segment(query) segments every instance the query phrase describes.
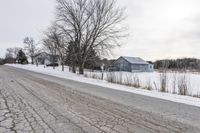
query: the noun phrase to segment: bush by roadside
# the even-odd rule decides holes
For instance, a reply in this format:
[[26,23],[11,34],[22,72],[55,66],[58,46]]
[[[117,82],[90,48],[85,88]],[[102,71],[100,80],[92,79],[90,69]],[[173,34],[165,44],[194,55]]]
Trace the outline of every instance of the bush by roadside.
[[0,58],[0,65],[4,65],[5,64],[5,60]]

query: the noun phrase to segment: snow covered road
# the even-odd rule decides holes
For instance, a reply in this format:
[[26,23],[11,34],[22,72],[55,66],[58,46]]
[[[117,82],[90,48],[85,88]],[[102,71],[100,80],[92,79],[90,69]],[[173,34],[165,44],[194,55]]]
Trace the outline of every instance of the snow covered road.
[[5,132],[34,132],[38,133],[43,132],[52,133],[50,132],[63,133],[123,133],[143,133],[147,132],[178,133],[182,133],[186,132],[191,133],[200,133],[200,108],[198,107],[177,103],[131,93],[119,91],[103,87],[87,84],[65,79],[58,78],[51,76],[28,71],[7,66],[0,66],[0,132],[4,133]]

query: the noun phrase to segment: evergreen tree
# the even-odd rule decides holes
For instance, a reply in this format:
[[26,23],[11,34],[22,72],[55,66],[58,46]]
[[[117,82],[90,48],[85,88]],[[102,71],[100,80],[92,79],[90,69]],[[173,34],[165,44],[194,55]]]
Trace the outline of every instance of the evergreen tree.
[[17,53],[17,58],[16,58],[18,63],[23,64],[27,64],[28,62],[27,58],[25,54],[22,50],[19,50],[18,55]]

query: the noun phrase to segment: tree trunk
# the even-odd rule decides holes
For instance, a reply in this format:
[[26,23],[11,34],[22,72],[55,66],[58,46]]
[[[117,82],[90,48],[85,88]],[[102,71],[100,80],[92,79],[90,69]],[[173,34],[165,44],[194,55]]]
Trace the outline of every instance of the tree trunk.
[[79,74],[83,75],[84,73],[84,69],[81,65],[79,68]]
[[53,53],[53,69],[55,69],[55,58]]
[[62,71],[64,71],[64,63],[62,61]]
[[75,60],[72,59],[70,64],[72,65],[72,73],[76,73],[76,64]]
[[75,65],[72,65],[72,72],[75,73],[76,73],[76,69]]
[[31,64],[33,64],[33,57],[31,57]]
[[84,63],[80,63],[79,66],[79,74],[83,75],[84,73]]

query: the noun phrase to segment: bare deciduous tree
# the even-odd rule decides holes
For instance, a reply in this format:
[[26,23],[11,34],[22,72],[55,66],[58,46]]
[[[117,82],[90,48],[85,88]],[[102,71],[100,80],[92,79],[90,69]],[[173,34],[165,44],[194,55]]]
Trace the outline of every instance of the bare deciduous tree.
[[14,58],[14,56],[13,51],[14,53],[13,48],[8,48],[7,47],[6,52],[5,58]]
[[36,49],[37,44],[35,43],[33,38],[31,37],[26,37],[24,40],[25,47],[24,48],[27,54],[27,56],[28,54],[31,59],[31,63],[33,64],[33,58],[37,51],[37,47]]
[[23,48],[18,47],[15,47],[11,48],[7,48],[5,57],[7,60],[11,60],[7,62],[13,62],[13,64],[16,60],[16,59],[18,52]]
[[68,45],[67,41],[66,43],[64,38],[60,32],[56,25],[54,25],[50,27],[46,33],[47,38],[49,38],[53,44],[50,45],[53,45],[56,51],[60,58],[62,67],[62,71],[64,71],[64,63],[66,55]]
[[[45,39],[44,37],[42,41],[44,49],[48,51],[48,53],[52,54],[51,55],[51,57],[50,57],[53,64],[55,64],[56,57],[57,55],[57,47],[50,37],[51,36],[49,32],[46,32],[45,35],[46,35]],[[55,65],[53,65],[53,69],[55,69]]]
[[110,52],[113,47],[120,46],[118,42],[120,37],[123,37],[123,29],[121,23],[124,19],[124,9],[120,8],[116,6],[116,0],[57,0],[57,17],[59,26],[62,30],[65,37],[72,42],[73,42],[73,46],[76,51],[74,60],[77,60],[79,67],[79,73],[82,74],[84,73],[84,66],[90,52],[90,51],[94,50],[99,53]]

